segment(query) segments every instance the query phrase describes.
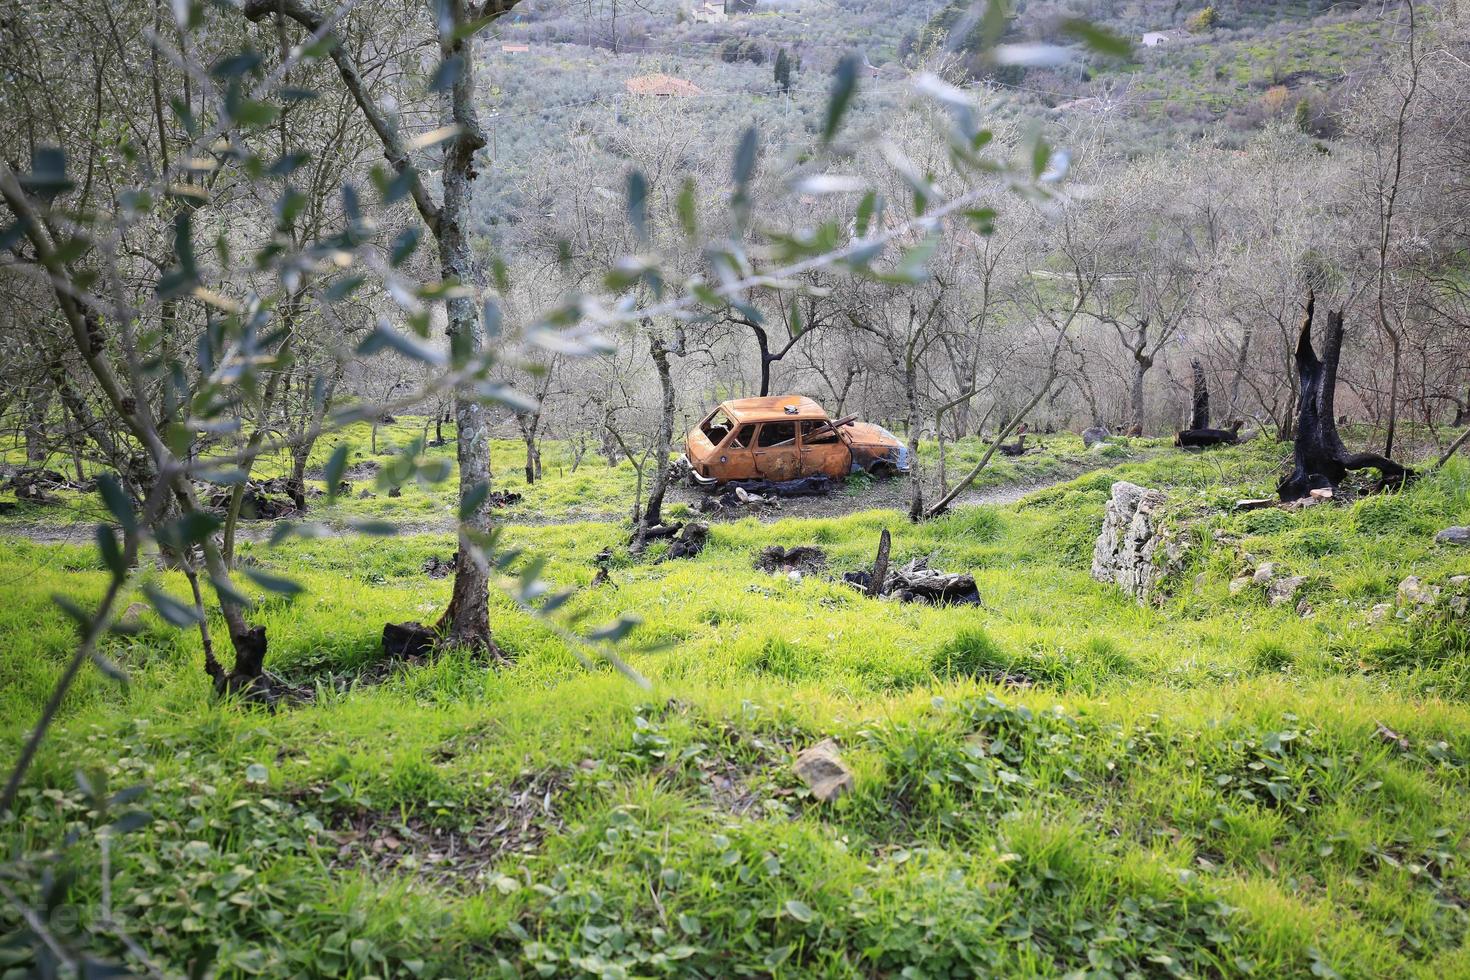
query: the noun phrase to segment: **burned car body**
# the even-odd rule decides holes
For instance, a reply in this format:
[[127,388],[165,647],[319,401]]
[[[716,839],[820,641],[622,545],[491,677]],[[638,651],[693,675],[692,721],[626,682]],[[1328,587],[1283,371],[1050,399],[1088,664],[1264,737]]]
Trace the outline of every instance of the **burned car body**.
[[686,436],[685,457],[693,482],[704,487],[733,481],[762,480],[781,482],[819,475],[839,480],[852,472],[889,473],[907,472],[910,465],[908,449],[898,438],[879,425],[857,421],[855,415],[833,420],[819,404],[805,396],[772,396],[725,401],[707,416]]

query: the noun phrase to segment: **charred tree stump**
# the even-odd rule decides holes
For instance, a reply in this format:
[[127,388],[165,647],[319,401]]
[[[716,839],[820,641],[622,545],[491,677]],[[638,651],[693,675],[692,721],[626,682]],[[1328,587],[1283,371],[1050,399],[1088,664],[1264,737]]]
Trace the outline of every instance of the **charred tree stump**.
[[1381,474],[1377,489],[1402,486],[1413,471],[1386,457],[1371,452],[1349,453],[1341,440],[1336,425],[1335,388],[1344,332],[1342,311],[1329,312],[1321,357],[1314,350],[1311,337],[1314,315],[1314,296],[1309,293],[1295,358],[1299,381],[1300,398],[1295,439],[1293,473],[1278,484],[1278,495],[1283,502],[1299,500],[1318,489],[1335,489],[1349,471],[1375,467]]
[[1212,428],[1209,423],[1210,419],[1209,396],[1207,381],[1203,367],[1198,360],[1191,360],[1193,391],[1192,415],[1189,428],[1176,432],[1175,445],[1182,448],[1201,448],[1238,442],[1240,428],[1242,423],[1238,420],[1233,420],[1227,428]]
[[1028,432],[1024,424],[1019,430],[1015,443],[1001,443],[996,447],[1001,455],[1014,458],[1025,454],[1025,442]]
[[889,530],[884,528],[881,533],[877,552],[866,594],[871,597],[882,596],[887,578],[888,565],[891,546],[891,536]]

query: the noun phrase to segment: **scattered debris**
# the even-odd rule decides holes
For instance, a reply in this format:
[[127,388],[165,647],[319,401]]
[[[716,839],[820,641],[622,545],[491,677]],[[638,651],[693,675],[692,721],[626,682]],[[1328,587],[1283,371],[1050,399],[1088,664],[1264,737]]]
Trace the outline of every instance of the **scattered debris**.
[[797,775],[810,789],[814,797],[821,802],[831,802],[854,788],[854,779],[851,771],[843,761],[834,740],[826,739],[804,750],[797,756],[793,768]]
[[1380,722],[1375,722],[1376,729],[1375,734],[1378,739],[1386,743],[1396,745],[1401,751],[1409,751],[1410,743],[1406,737],[1394,731]]
[[[296,483],[288,478],[274,478],[262,481],[246,482],[241,502],[240,515],[241,520],[273,520],[297,516],[301,513],[297,505]],[[222,488],[212,485],[205,485],[200,489],[207,494],[209,507],[223,514],[228,512],[234,489],[229,487]],[[350,484],[342,485],[350,491]]]
[[[878,595],[895,597],[906,602],[924,602],[935,605],[978,605],[981,601],[974,578],[969,574],[950,573],[928,568],[926,558],[914,558],[901,568],[888,570]],[[869,571],[846,572],[842,577],[844,581],[873,595],[872,584],[876,579]]]
[[1244,512],[1267,508],[1275,506],[1277,502],[1274,498],[1245,498],[1236,501],[1232,506],[1231,510],[1234,512]]
[[824,496],[832,492],[839,484],[826,475],[818,474],[785,481],[755,480],[732,481],[721,485],[702,500],[699,506],[702,513],[711,513],[748,507],[779,507],[780,498]]
[[768,573],[787,573],[796,572],[804,574],[812,574],[820,571],[826,567],[827,557],[822,549],[811,546],[797,546],[787,549],[777,544],[764,548],[757,557],[755,563],[755,568]]
[[1470,546],[1470,526],[1452,526],[1439,531],[1434,538],[1436,544],[1462,546]]
[[1146,488],[1124,481],[1114,482],[1101,531],[1095,545],[1091,574],[1096,581],[1115,583],[1142,603],[1157,593],[1166,578],[1177,568],[1184,549],[1183,540],[1161,525],[1160,519],[1167,497],[1160,491]]
[[458,560],[458,552],[446,560],[436,556],[432,556],[423,563],[422,570],[430,579],[443,579],[453,574]]
[[665,557],[669,559],[680,559],[696,557],[706,545],[709,533],[709,525],[701,522],[690,522],[672,539]]
[[523,495],[519,493],[504,491],[494,491],[488,495],[487,500],[491,507],[508,507],[521,503],[523,499]]

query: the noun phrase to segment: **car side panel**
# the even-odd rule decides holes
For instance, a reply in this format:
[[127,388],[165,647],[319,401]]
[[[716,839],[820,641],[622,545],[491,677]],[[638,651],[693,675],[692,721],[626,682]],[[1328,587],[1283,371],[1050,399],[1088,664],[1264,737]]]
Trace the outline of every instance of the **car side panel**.
[[[800,439],[798,472],[801,477],[820,475],[825,475],[834,479],[842,479],[851,471],[852,459],[851,449],[839,438],[808,445],[805,431]],[[826,432],[833,432],[829,426]]]

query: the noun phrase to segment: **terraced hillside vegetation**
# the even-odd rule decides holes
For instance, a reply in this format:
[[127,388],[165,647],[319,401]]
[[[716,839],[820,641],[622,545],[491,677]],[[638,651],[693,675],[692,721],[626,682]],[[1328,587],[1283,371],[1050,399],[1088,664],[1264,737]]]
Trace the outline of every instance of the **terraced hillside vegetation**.
[[[1259,440],[1208,454],[1156,453],[1091,472],[1003,507],[971,507],[919,526],[886,509],[830,518],[716,523],[705,551],[690,561],[628,556],[625,527],[610,520],[506,528],[507,543],[543,560],[573,620],[596,623],[633,610],[642,618],[621,649],[652,686],[644,690],[606,667],[583,668],[555,629],[500,597],[492,614],[504,664],[456,654],[389,664],[377,648],[383,622],[432,618],[450,591],[424,564],[454,551],[448,533],[243,543],[247,566],[296,578],[307,590],[292,597],[247,587],[272,641],[268,665],[295,693],[274,712],[212,697],[196,636],[135,608],[136,633],[107,639],[105,653],[132,677],[124,688],[91,670],[72,692],[4,830],[22,865],[79,871],[58,895],[117,957],[130,956],[99,911],[172,974],[210,963],[224,976],[1427,976],[1469,975],[1470,874],[1465,865],[1470,797],[1470,622],[1463,616],[1467,549],[1434,542],[1440,528],[1470,522],[1470,466],[1457,460],[1399,493],[1235,514],[1232,502],[1269,493],[1285,447]],[[9,539],[0,556],[4,741],[14,749],[75,641],[53,592],[91,603],[106,580],[92,548]],[[1117,479],[1167,492],[1166,522],[1188,547],[1162,592],[1143,604],[1089,576],[1093,545]],[[982,604],[941,608],[866,597],[836,577],[869,564],[881,528],[893,532],[893,559],[974,574]],[[792,770],[795,754],[829,738],[852,773],[851,792],[822,803]],[[797,576],[759,571],[754,561],[768,545],[820,547],[826,565]],[[1266,579],[1300,576],[1290,602],[1270,603]],[[182,598],[183,576],[150,568],[144,574]],[[611,548],[610,581],[593,585],[597,552]],[[137,785],[141,796],[103,803],[110,793]]]

